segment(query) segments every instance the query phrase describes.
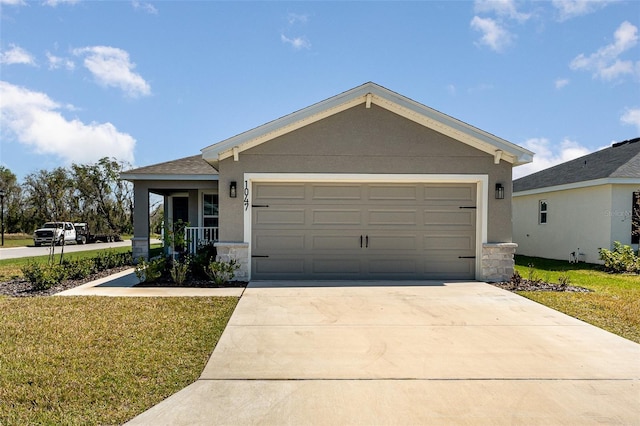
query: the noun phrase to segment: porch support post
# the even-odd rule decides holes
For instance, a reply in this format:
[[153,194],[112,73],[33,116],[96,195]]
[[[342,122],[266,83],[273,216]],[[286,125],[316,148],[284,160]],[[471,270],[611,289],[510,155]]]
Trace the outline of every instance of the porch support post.
[[149,191],[146,185],[134,181],[134,211],[133,216],[134,234],[132,240],[132,251],[134,262],[140,257],[148,260],[150,251],[149,244]]

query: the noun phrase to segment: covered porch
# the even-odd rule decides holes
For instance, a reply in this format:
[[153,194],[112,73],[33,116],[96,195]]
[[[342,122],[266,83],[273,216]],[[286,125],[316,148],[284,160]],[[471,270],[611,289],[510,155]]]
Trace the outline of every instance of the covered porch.
[[[194,253],[200,244],[209,244],[218,240],[218,171],[198,155],[123,172],[121,178],[132,182],[134,186],[134,234],[132,240],[133,259],[149,258],[151,229],[150,217],[151,199],[161,197],[164,206],[163,221],[165,231],[176,235],[167,235],[167,240],[178,240],[184,238],[184,249]],[[167,250],[173,250],[170,245]]]

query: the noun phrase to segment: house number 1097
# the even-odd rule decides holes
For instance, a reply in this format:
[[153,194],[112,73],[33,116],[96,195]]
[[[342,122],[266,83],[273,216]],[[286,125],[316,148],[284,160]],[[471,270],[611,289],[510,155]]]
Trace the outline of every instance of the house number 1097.
[[245,180],[244,185],[244,199],[245,211],[248,210],[249,204],[249,191],[248,182],[249,181]]

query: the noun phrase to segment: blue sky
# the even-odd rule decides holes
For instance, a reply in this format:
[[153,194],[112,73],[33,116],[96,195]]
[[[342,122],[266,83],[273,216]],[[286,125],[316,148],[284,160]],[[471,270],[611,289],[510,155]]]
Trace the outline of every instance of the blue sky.
[[640,135],[640,1],[556,1],[292,2],[128,1],[0,0],[0,164],[12,170],[21,181],[27,173],[71,164],[93,162],[106,155],[141,166],[198,154],[200,149],[370,81],[536,152],[534,163],[514,169],[517,177]]

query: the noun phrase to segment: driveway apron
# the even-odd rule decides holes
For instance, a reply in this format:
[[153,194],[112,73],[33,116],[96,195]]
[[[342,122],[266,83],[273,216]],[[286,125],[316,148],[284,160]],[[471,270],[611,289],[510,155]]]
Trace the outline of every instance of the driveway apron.
[[640,424],[640,345],[493,286],[477,282],[409,282],[393,283],[371,282],[252,282],[247,288],[210,359],[198,381],[132,420],[129,424],[204,425],[245,424],[290,425],[485,424]]

